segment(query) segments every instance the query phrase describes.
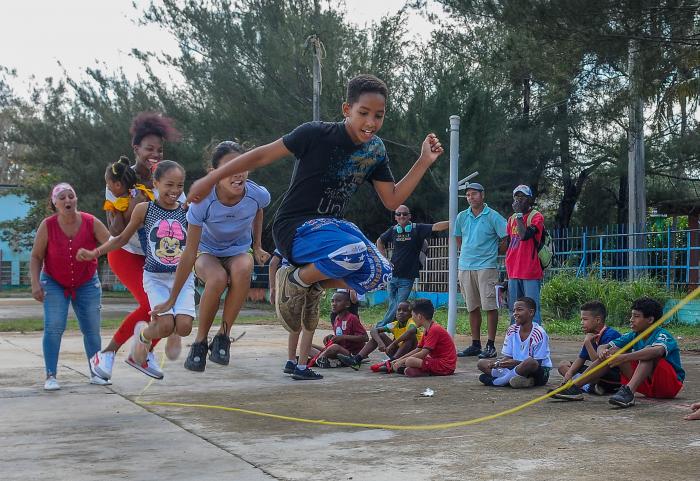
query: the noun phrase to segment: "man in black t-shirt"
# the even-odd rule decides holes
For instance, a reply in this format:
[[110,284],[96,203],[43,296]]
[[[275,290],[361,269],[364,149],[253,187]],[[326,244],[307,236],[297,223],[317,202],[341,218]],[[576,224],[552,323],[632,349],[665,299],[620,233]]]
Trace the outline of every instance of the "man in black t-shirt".
[[401,204],[394,213],[397,224],[391,227],[378,238],[376,244],[380,252],[386,257],[386,247],[389,243],[393,244],[393,250],[391,260],[393,268],[393,275],[387,286],[388,308],[383,320],[378,323],[376,327],[382,327],[394,320],[398,305],[408,299],[415,279],[419,274],[421,267],[420,256],[424,243],[433,232],[447,230],[450,222],[444,221],[433,224],[420,224],[411,222],[411,214],[409,208]]
[[383,123],[388,93],[385,83],[372,75],[360,75],[348,81],[347,100],[341,106],[345,120],[337,123],[313,122],[304,124],[275,142],[261,146],[230,160],[194,183],[189,192],[188,200],[197,202],[204,198],[218,181],[238,173],[267,165],[292,154],[296,159],[290,185],[275,218],[273,231],[276,247],[291,264],[278,269],[276,276],[276,312],[291,336],[301,334],[298,363],[292,373],[294,380],[309,380],[323,378],[307,368],[308,353],[318,321],[320,299],[324,288],[350,288],[360,294],[383,287],[391,279],[391,265],[354,224],[343,219],[345,209],[352,195],[363,182],[369,181],[386,207],[395,210],[411,194],[424,174],[444,151],[435,134],[429,134],[423,142],[419,159],[400,182],[395,183],[388,164],[388,157],[382,140],[376,135]]

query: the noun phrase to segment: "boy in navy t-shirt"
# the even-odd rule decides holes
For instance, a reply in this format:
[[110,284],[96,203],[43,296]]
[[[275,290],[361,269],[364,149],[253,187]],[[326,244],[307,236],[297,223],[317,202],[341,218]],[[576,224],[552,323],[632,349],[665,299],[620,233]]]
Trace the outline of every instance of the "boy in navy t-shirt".
[[277,213],[273,226],[273,235],[277,249],[292,265],[279,268],[276,278],[276,311],[286,329],[292,332],[302,331],[299,361],[291,376],[298,381],[323,378],[307,368],[308,353],[318,321],[320,299],[324,288],[352,288],[359,294],[383,288],[391,277],[391,265],[354,224],[342,218],[351,197],[362,183],[369,181],[385,206],[393,211],[406,200],[427,170],[444,151],[435,134],[429,134],[423,142],[420,157],[402,180],[395,184],[383,142],[376,134],[383,124],[388,90],[384,82],[371,75],[359,75],[348,81],[347,100],[341,106],[345,120],[337,123],[319,122],[305,123],[275,142],[254,149],[236,158],[194,183],[190,190],[188,200],[197,203],[205,197],[218,180],[236,173],[262,167],[290,155],[296,158],[289,188]]
[[[607,310],[603,303],[597,300],[583,304],[580,309],[581,326],[585,336],[582,348],[577,359],[573,361],[561,361],[558,370],[563,377],[562,384],[578,377],[588,369],[586,361],[596,361],[598,357],[597,351],[599,346],[606,346],[612,341],[622,336],[618,331],[606,325]],[[613,369],[604,373],[600,371],[584,379],[585,384],[581,387],[575,384],[552,397],[564,400],[583,400],[583,392],[592,392],[600,395],[613,392],[620,386],[620,376],[619,369]]]

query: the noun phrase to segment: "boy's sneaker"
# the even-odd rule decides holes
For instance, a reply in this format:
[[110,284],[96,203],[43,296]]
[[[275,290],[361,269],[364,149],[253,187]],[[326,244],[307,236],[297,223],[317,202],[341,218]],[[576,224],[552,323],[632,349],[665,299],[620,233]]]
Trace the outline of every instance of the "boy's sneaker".
[[[579,401],[584,400],[583,390],[579,386],[573,385],[568,388],[558,393],[553,395],[552,397],[557,399],[571,401]],[[555,389],[552,389],[547,392],[551,392]]]
[[490,345],[487,344],[487,345],[478,356],[479,359],[495,358],[497,356],[497,352],[494,346]]
[[174,333],[167,337],[166,341],[165,352],[167,358],[172,361],[177,360],[182,350],[182,346],[181,337]]
[[134,362],[141,364],[145,364],[151,344],[150,342],[145,342],[141,340],[141,333],[148,325],[145,321],[140,321],[135,326],[130,355]]
[[296,363],[290,360],[288,360],[285,365],[283,371],[286,374],[292,374],[294,371],[297,365]]
[[516,375],[509,380],[510,386],[517,389],[533,387],[535,383],[535,379],[531,377],[527,377]]
[[306,297],[301,319],[304,327],[308,330],[315,330],[318,325],[319,319],[320,302],[325,291],[318,283],[314,283],[308,290]]
[[631,390],[627,385],[622,385],[614,395],[609,398],[609,403],[616,406],[623,408],[632,407],[635,403],[635,398],[634,394]]
[[209,360],[218,364],[225,366],[229,364],[230,358],[230,349],[231,341],[229,337],[222,333],[217,333],[214,337],[208,347],[210,351]]
[[338,354],[338,359],[344,366],[349,367],[356,371],[360,370],[362,359],[359,355],[353,356]]
[[289,280],[289,276],[296,268],[292,266],[283,266],[278,269],[275,280],[276,286],[276,290],[275,309],[278,317],[287,331],[292,332],[299,332],[301,328],[301,319],[306,300],[306,295],[310,288],[305,288]]
[[150,377],[159,380],[163,379],[164,375],[162,371],[159,367],[155,357],[152,352],[149,352],[146,361],[142,363],[138,363],[130,356],[124,361],[131,366]]
[[374,372],[388,374],[393,372],[392,365],[390,360],[386,360],[388,361],[383,361],[370,366],[370,369]]
[[477,356],[482,353],[482,349],[480,347],[473,345],[472,345],[462,351],[458,352],[457,356],[460,357],[468,357]]
[[89,383],[95,385],[99,385],[103,386],[112,385],[111,381],[107,379],[103,379],[103,378],[97,375],[93,374],[90,379]]
[[493,383],[494,377],[488,374],[484,373],[482,373],[478,378],[481,383],[487,386],[491,386],[495,385]]
[[188,356],[184,364],[185,369],[197,372],[204,372],[206,365],[206,357],[208,349],[206,340],[201,342],[193,342],[190,349]]
[[315,362],[315,364],[318,368],[325,369],[331,368],[331,364],[329,359],[326,357],[321,356],[323,357],[318,357]]
[[323,379],[322,375],[315,372],[311,369],[307,368],[303,370],[298,369],[296,366],[291,376],[295,380],[318,380]]
[[104,352],[99,351],[89,359],[90,367],[92,372],[103,379],[111,379],[115,355],[115,353],[110,351]]
[[49,376],[46,380],[44,386],[44,390],[49,391],[53,391],[60,390],[60,386],[55,377],[53,376]]

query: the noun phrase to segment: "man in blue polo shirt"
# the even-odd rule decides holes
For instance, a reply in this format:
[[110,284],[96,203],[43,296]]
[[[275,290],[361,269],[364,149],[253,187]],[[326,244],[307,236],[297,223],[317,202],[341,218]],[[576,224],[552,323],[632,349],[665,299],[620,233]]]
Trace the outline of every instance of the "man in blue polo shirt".
[[[496,357],[497,353],[494,344],[498,321],[496,285],[499,279],[497,260],[500,243],[501,250],[505,250],[507,236],[506,232],[507,222],[504,217],[484,203],[484,187],[478,183],[469,183],[466,188],[466,199],[471,207],[459,213],[455,221],[454,232],[460,254],[458,267],[460,288],[468,310],[473,344],[457,354],[461,357],[478,356],[482,359]],[[487,311],[488,337],[486,347],[482,350],[480,335],[481,321],[481,310]]]

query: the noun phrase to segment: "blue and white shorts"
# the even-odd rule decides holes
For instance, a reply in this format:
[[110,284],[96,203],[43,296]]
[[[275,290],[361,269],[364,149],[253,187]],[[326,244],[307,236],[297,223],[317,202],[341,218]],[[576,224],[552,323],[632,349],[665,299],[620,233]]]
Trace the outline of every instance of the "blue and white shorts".
[[392,276],[392,267],[390,263],[364,235],[355,224],[349,221],[331,218],[311,219],[298,227],[292,245],[292,256],[294,263],[299,265],[314,264],[319,271],[333,279],[341,279],[360,295],[370,291],[384,289]]

